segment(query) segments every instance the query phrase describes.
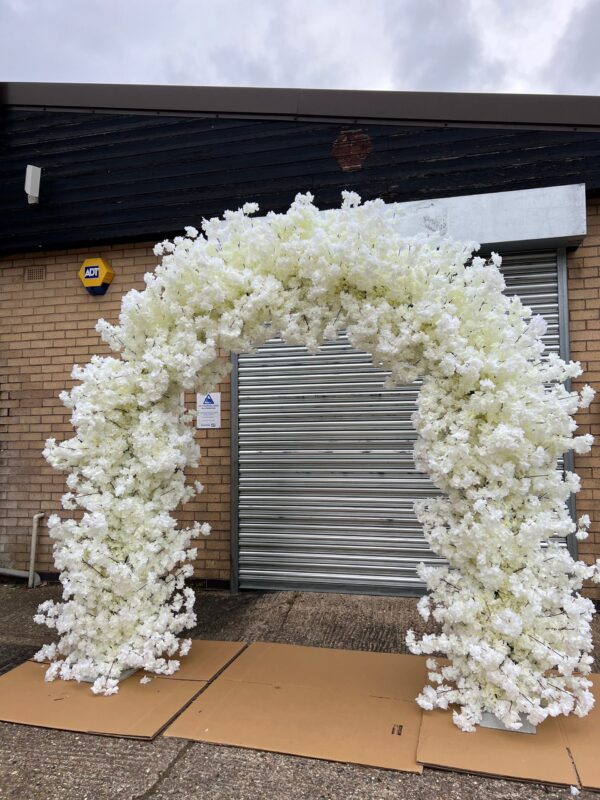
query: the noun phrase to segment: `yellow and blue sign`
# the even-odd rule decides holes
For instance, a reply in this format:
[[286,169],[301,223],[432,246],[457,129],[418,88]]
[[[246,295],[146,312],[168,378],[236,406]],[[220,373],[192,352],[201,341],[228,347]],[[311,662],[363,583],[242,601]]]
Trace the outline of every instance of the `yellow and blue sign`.
[[84,261],[78,273],[80,279],[87,291],[92,295],[104,295],[113,279],[115,274],[108,262],[101,258],[91,258]]

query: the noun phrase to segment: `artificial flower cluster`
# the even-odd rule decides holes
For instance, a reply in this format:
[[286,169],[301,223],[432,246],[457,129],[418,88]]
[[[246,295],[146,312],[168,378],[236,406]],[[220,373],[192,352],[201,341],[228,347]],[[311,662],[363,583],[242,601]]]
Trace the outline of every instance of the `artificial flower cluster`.
[[370,352],[395,386],[425,376],[414,421],[420,436],[414,451],[417,464],[444,493],[417,505],[418,516],[433,550],[445,559],[445,565],[420,569],[431,593],[419,603],[420,612],[440,623],[440,634],[407,638],[413,652],[447,656],[449,665],[429,659],[429,683],[417,700],[425,708],[456,706],[455,723],[471,731],[486,709],[515,729],[524,713],[534,725],[549,715],[587,712],[593,703],[589,687],[592,603],[578,593],[585,579],[599,579],[599,568],[574,561],[560,541],[570,533],[584,539],[590,519],[574,524],[565,503],[579,485],[576,475],[557,471],[557,461],[566,451],[587,452],[592,442],[589,436],[575,436],[574,413],[594,397],[588,387],[580,395],[565,388],[565,381],[580,374],[580,366],[543,353],[544,322],[515,298],[506,298],[497,255],[489,262],[472,255],[477,246],[433,237],[406,238],[398,231],[402,208],[377,200],[361,204],[357,194],[345,193],[341,209],[319,211],[309,194],[299,195],[287,212],[253,219],[254,203],[211,221],[155,248],[163,262],[145,278],[146,289],[125,295],[118,326],[99,321],[98,331],[119,357],[96,358],[73,374],[80,383],[62,399],[72,410],[76,436],[61,444],[49,441],[44,454],[54,467],[69,472],[64,507],[84,509],[81,519],[50,522],[66,602],[42,605],[37,619],[59,630],[60,641],[39,653],[52,659],[48,677],[95,678],[94,691],[114,692],[118,674],[131,667],[162,674],[177,669],[175,656],[190,645],[177,634],[193,623],[193,592],[184,586],[194,552],[189,543],[197,531],[178,529],[170,513],[196,491],[185,483],[184,468],[197,463],[199,455],[181,391],[210,392],[230,369],[223,352],[247,353],[279,333],[286,342],[314,350],[344,329],[354,347]]

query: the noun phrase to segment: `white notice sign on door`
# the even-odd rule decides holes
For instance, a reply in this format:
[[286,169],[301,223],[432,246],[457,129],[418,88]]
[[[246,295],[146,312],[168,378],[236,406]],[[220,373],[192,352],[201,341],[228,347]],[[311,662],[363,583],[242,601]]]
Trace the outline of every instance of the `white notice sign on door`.
[[197,394],[197,429],[216,428],[221,428],[221,392],[213,392],[208,394]]

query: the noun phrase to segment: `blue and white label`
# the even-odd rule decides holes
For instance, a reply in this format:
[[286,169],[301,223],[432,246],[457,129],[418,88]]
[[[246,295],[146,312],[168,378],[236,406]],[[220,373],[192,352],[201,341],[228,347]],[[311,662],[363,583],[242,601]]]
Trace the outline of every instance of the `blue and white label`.
[[84,279],[95,279],[99,277],[99,266],[86,266],[84,273]]
[[208,394],[197,394],[197,429],[216,428],[221,428],[221,392],[212,392]]

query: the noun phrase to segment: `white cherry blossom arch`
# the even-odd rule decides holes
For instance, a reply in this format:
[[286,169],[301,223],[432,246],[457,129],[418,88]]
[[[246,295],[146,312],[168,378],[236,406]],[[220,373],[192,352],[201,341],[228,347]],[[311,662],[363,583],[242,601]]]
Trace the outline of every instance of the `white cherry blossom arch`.
[[161,674],[174,672],[191,644],[177,635],[195,623],[193,591],[185,585],[195,553],[190,540],[208,526],[180,530],[170,513],[202,488],[186,486],[184,469],[198,462],[199,452],[181,391],[210,392],[229,371],[230,363],[220,352],[249,352],[279,332],[285,341],[315,349],[344,329],[354,347],[371,353],[374,362],[390,372],[390,386],[425,376],[414,421],[420,438],[415,447],[416,463],[445,494],[415,506],[429,543],[448,565],[419,569],[430,591],[418,604],[424,618],[432,614],[442,632],[417,640],[411,631],[407,640],[413,652],[448,656],[449,667],[428,660],[430,682],[417,700],[425,709],[456,704],[455,723],[470,731],[486,709],[514,728],[524,713],[534,724],[556,713],[586,714],[593,701],[589,688],[592,602],[578,594],[584,580],[598,577],[598,569],[575,560],[551,538],[574,533],[585,539],[589,518],[573,524],[565,503],[578,487],[577,476],[556,471],[557,460],[566,450],[588,451],[592,437],[574,437],[574,412],[591,401],[594,391],[568,392],[563,382],[582,371],[552,354],[542,358],[544,322],[515,298],[506,298],[497,255],[489,263],[472,255],[475,245],[428,237],[405,238],[397,231],[401,208],[376,200],[361,205],[359,196],[344,192],[342,209],[319,211],[309,194],[299,195],[286,213],[252,219],[256,204],[203,223],[201,235],[194,229],[154,248],[163,261],[145,280],[147,289],[126,294],[117,327],[100,320],[97,329],[118,357],[96,357],[73,373],[79,384],[60,397],[71,410],[76,436],[60,444],[49,439],[44,453],[51,466],[69,472],[63,507],[83,510],[82,518],[49,521],[65,602],[41,604],[36,620],[58,630],[59,642],[43,648],[37,657],[52,660],[46,678],[93,679],[93,692],[109,694],[117,690],[117,676],[130,667]]

